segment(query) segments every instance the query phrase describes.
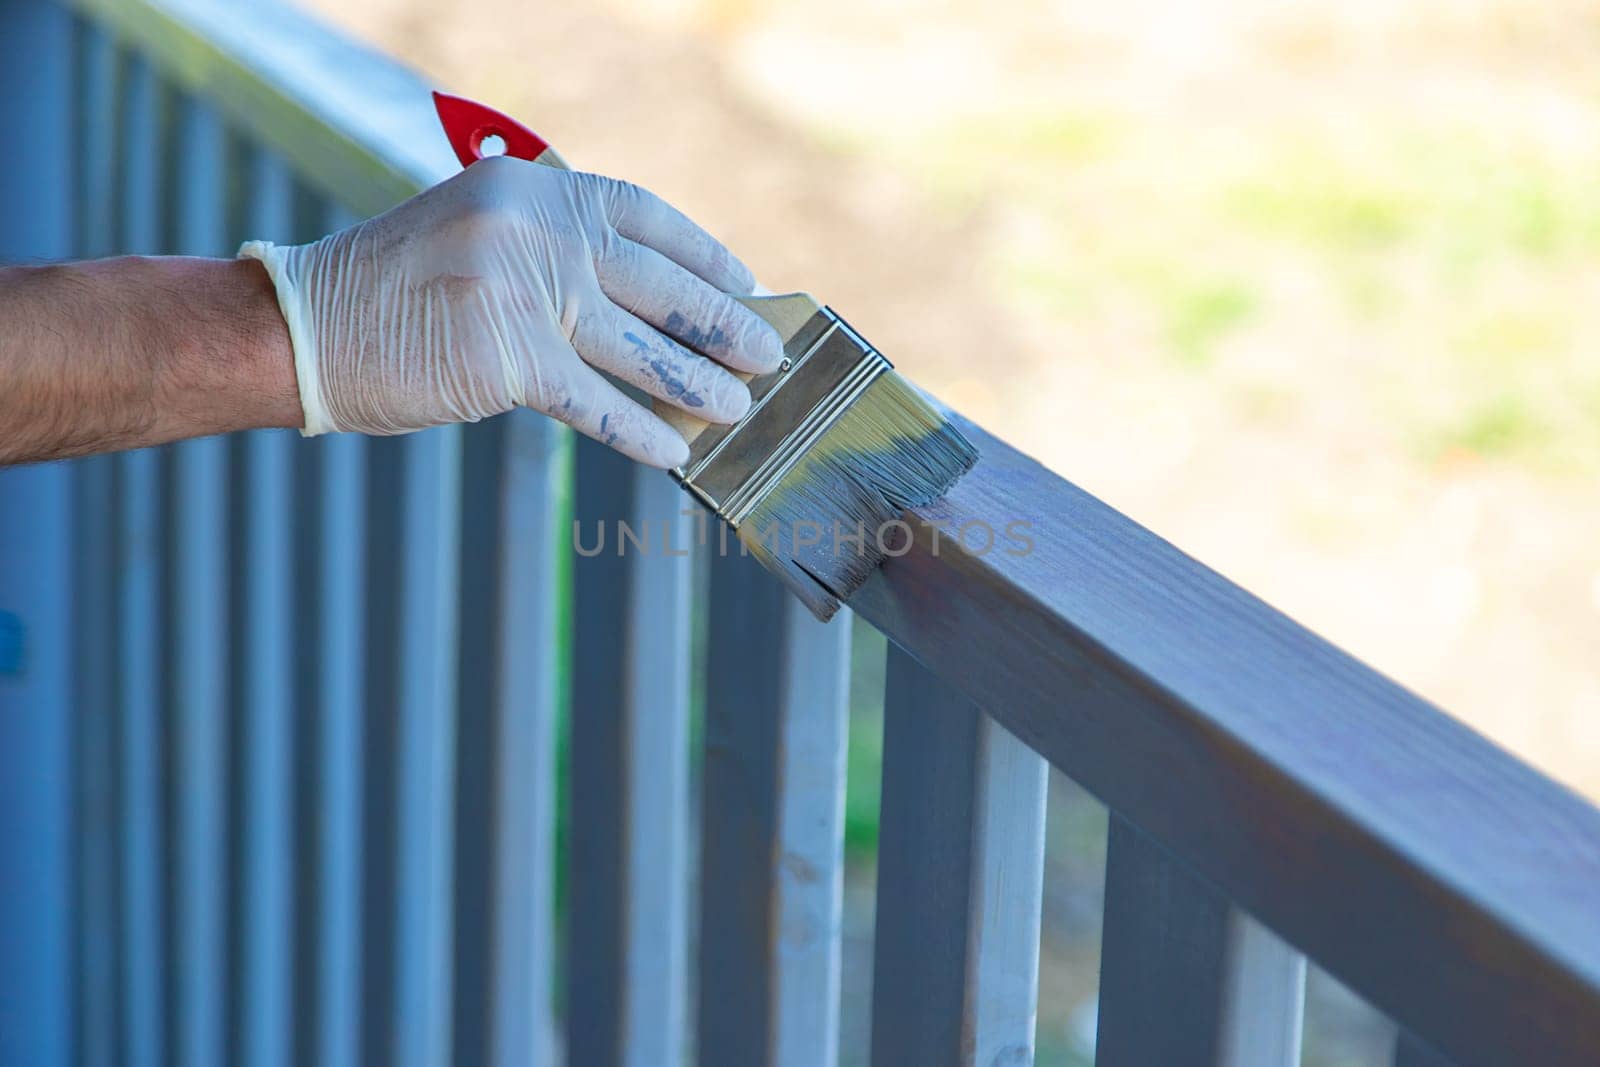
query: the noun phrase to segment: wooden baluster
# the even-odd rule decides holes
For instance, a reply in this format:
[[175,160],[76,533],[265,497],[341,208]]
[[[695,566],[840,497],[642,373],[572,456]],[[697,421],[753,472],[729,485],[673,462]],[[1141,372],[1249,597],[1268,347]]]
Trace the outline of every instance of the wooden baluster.
[[[686,912],[689,527],[682,513],[687,500],[665,474],[637,466],[593,441],[578,441],[575,507],[583,549],[591,549],[604,530],[604,551],[574,559],[574,660],[571,741],[572,816],[567,963],[569,1062],[606,1066],[670,1067],[682,1059],[685,1004],[685,916]],[[649,546],[618,540],[630,532]]]
[[[393,934],[398,917],[395,887],[399,825],[396,817],[399,685],[402,524],[406,441],[402,438],[376,438],[360,441],[364,462],[356,486],[365,492],[352,503],[359,508],[359,539],[352,538],[347,551],[362,568],[361,660],[355,665],[362,700],[360,864],[361,894],[358,916],[361,924],[359,969],[362,981],[357,1002],[360,1015],[359,1062],[393,1062],[396,1035],[393,1025],[397,947]],[[334,487],[331,471],[343,434],[328,440],[328,476],[324,477],[325,504],[330,506],[343,491]]]
[[404,476],[397,717],[398,736],[395,808],[397,831],[395,924],[394,1062],[404,1067],[442,1067],[449,1062],[451,1044],[455,730],[455,682],[461,429],[451,425],[404,437]]
[[558,512],[565,479],[566,435],[557,422],[521,409],[467,428],[463,438],[463,499],[469,502],[462,514],[458,765],[455,1034],[453,1063],[520,1066],[551,1061],[550,972],[553,940],[553,870],[555,705],[562,647],[558,631],[565,619],[560,597]]
[[[227,821],[228,703],[227,444],[222,437],[186,441],[171,449],[173,485],[172,531],[172,600],[165,606],[173,627],[172,686],[176,737],[177,887],[173,906],[178,991],[176,1061],[184,1067],[209,1067],[224,1058],[227,979]],[[184,97],[179,102],[173,152],[177,180],[165,190],[179,254],[226,255],[224,129],[217,112],[198,98]]]
[[493,875],[489,957],[484,963],[491,989],[488,1021],[490,1063],[500,1067],[554,1062],[551,1009],[556,801],[555,719],[562,644],[560,632],[568,621],[560,595],[560,565],[569,532],[561,521],[561,499],[571,455],[570,434],[555,421],[525,409],[495,421],[498,434],[497,497],[499,520],[495,551],[499,564],[491,646],[495,660],[493,700],[493,825],[491,870]]
[[[317,526],[313,536],[319,549],[314,560],[317,608],[318,789],[319,799],[315,953],[316,1062],[325,1067],[360,1062],[363,971],[363,869],[368,857],[363,822],[368,741],[365,726],[369,627],[366,612],[369,568],[392,562],[393,538],[368,541],[367,443],[361,436],[340,434],[323,437],[302,445],[311,455],[302,459],[301,476],[315,478],[317,485],[304,487],[302,499],[309,500],[314,490]],[[338,206],[323,204],[321,229],[331,232],[352,224],[356,219]],[[390,547],[391,559],[379,561],[380,546]]]
[[[163,997],[172,987],[166,927],[172,916],[172,901],[164,901],[170,876],[164,873],[176,848],[164,818],[163,762],[177,756],[164,751],[171,735],[165,722],[171,690],[165,677],[164,647],[170,622],[167,495],[167,450],[154,448],[119,454],[118,589],[118,761],[120,776],[120,1016],[117,1042],[124,1047],[130,1064],[151,1067],[173,1060],[176,1035],[167,1033]],[[119,98],[121,250],[150,253],[160,250],[163,206],[158,185],[163,129],[158,113],[162,92],[151,67],[138,57],[125,61]]]
[[887,680],[873,997],[872,1056],[874,1064],[1031,1062],[1034,1039],[1047,768],[1042,759],[904,653],[891,648]]
[[[244,480],[234,485],[236,513],[244,526],[237,543],[243,550],[232,562],[236,588],[243,597],[242,670],[245,784],[242,847],[245,874],[239,906],[243,919],[240,1008],[241,1058],[248,1067],[267,1067],[292,1063],[295,1020],[291,1003],[291,954],[294,947],[293,895],[296,854],[294,828],[295,629],[302,624],[313,625],[314,605],[294,603],[294,532],[293,431],[261,430],[234,439],[234,447],[243,449]],[[247,191],[243,230],[252,237],[283,242],[293,238],[293,181],[289,170],[278,156],[258,147],[252,154],[244,177]]]
[[847,610],[826,626],[815,619],[708,518],[703,523],[712,558],[702,825],[698,1041],[701,1064],[828,1065],[837,1056],[842,880],[842,850],[851,617]]
[[[115,1032],[117,947],[116,934],[117,778],[115,772],[118,689],[116,665],[118,643],[118,458],[104,455],[75,462],[73,550],[76,562],[73,595],[77,634],[74,705],[77,862],[74,898],[79,917],[76,931],[74,1000],[77,1059],[87,1067],[108,1067],[116,1057]],[[82,132],[75,208],[75,254],[83,259],[110,255],[117,248],[116,171],[119,145],[117,95],[118,55],[112,38],[92,22],[80,20],[75,23],[77,62],[76,128]]]
[[1122,817],[1112,814],[1108,848],[1097,1054],[1100,1067],[1172,1062],[1209,1062],[1254,1067],[1290,1067],[1299,1064],[1305,961]]

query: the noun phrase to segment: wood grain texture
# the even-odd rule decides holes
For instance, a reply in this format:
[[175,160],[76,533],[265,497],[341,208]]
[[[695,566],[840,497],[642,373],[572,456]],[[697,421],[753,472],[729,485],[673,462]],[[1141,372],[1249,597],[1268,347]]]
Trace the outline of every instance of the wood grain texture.
[[[1374,1003],[1464,1063],[1589,1063],[1600,1054],[1600,811],[1106,506],[958,416],[983,457],[946,499],[911,516],[914,538],[851,602],[852,608],[1105,802]],[[997,534],[994,549],[981,554],[982,526],[968,528],[968,550],[951,538],[966,523],[984,523]],[[1028,523],[1026,551],[1003,538],[1011,521]]]
[[718,528],[709,524],[711,615],[708,640],[706,736],[702,805],[698,1044],[700,1064],[826,1065],[837,1055],[845,741],[850,639],[849,615],[821,625],[729,537],[730,554],[719,551]]

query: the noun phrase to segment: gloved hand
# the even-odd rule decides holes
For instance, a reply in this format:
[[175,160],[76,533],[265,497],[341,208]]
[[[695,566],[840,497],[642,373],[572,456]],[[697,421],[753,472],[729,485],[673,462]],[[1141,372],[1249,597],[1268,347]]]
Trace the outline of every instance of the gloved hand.
[[261,260],[273,281],[290,332],[307,436],[335,430],[393,435],[447,422],[474,421],[524,404],[544,412],[644,463],[669,468],[687,460],[687,445],[673,429],[596,372],[601,369],[708,422],[735,422],[750,406],[749,390],[724,367],[757,372],[773,370],[783,358],[777,331],[726,294],[751,292],[753,275],[717,241],[653,194],[624,182],[498,157],[478,161],[460,174],[379,216],[307,245],[288,247],[248,241],[238,255]]

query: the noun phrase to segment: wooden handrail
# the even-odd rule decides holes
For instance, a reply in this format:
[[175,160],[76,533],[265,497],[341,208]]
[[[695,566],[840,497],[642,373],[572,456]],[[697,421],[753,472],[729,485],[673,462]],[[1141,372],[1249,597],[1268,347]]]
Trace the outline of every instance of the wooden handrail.
[[[947,499],[910,517],[915,537],[851,602],[852,608],[1063,770],[1364,996],[1463,1062],[1600,1062],[1600,810],[959,415],[983,458]],[[1012,521],[1024,522],[1032,549],[1018,554],[1003,530]],[[990,551],[978,552],[991,528],[999,535]]]

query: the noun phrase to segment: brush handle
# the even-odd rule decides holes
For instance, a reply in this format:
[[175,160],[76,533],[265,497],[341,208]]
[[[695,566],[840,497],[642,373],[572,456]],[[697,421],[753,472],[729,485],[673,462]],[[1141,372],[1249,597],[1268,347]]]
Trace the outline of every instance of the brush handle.
[[[517,121],[475,101],[434,91],[435,107],[451,147],[464,168],[483,158],[482,143],[489,137],[499,137],[505,144],[505,155],[565,170],[573,169],[547,141]],[[820,307],[815,299],[804,293],[778,295],[733,296],[777,329],[785,346]],[[669,403],[651,400],[652,410],[692,445],[710,424]],[[747,384],[756,376],[750,372],[729,370]]]

